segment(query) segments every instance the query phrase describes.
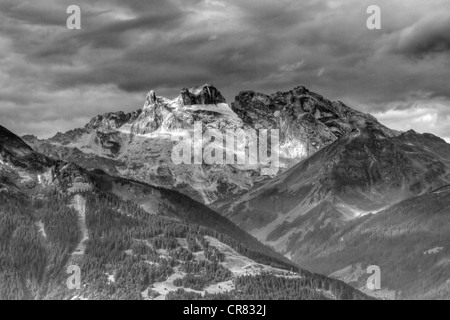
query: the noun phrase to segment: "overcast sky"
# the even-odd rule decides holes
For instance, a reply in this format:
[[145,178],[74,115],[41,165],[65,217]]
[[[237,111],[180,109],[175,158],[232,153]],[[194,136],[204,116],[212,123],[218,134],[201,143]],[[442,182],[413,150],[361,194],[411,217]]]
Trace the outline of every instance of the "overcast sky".
[[[322,0],[130,0],[126,1],[48,0],[0,0],[0,124],[19,134],[31,133],[43,138],[83,125],[97,114],[119,110],[131,111],[142,107],[146,93],[153,88],[158,95],[174,98],[182,88],[207,83],[215,85],[231,103],[240,90],[254,90],[269,93],[302,85],[332,100],[340,100],[356,109],[373,114],[390,127],[401,130],[413,129],[419,132],[430,132],[450,140],[450,0]],[[371,4],[380,5],[382,12],[382,29],[373,31],[366,28],[367,8]],[[66,29],[67,7],[72,4],[81,6],[81,30]]]

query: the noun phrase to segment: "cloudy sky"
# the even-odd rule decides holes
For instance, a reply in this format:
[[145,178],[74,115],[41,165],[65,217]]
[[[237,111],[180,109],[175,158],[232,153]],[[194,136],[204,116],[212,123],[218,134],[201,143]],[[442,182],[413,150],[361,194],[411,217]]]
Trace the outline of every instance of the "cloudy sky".
[[[117,110],[131,111],[142,107],[146,93],[154,88],[159,96],[176,97],[181,88],[206,83],[214,84],[231,102],[240,90],[254,90],[269,93],[302,85],[333,100],[340,100],[359,110],[372,113],[388,126],[401,130],[413,129],[419,132],[430,132],[450,140],[450,1],[446,0],[270,0],[130,0],[126,1],[86,0],[0,0],[0,124],[19,134],[32,133],[42,138],[83,125],[94,115]],[[382,30],[367,30],[367,7],[374,4],[382,9]],[[81,6],[81,30],[67,30],[67,7],[73,4]]]

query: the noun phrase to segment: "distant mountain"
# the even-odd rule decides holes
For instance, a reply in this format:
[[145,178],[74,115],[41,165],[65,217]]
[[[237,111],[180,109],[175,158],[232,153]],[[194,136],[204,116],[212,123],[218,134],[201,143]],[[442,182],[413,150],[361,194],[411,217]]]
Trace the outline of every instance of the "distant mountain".
[[[374,258],[372,264],[379,263],[383,265],[381,256],[376,259],[370,246],[381,247],[387,252],[391,252],[392,242],[387,240],[384,247],[379,243],[371,243],[379,237],[369,238],[366,233],[357,228],[359,236],[366,250],[355,253],[353,241],[348,245],[346,253],[342,253],[346,238],[342,237],[347,229],[365,221],[365,217],[375,215],[403,200],[416,196],[425,195],[437,188],[450,184],[449,165],[449,156],[450,146],[443,140],[430,134],[422,135],[412,131],[395,136],[390,136],[375,126],[368,125],[363,129],[356,129],[344,135],[332,144],[324,148],[274,179],[244,195],[233,203],[222,208],[223,212],[237,224],[265,243],[273,247],[304,267],[317,272],[333,273],[339,269],[333,269],[334,263],[315,264],[325,256],[342,256],[340,262],[349,261],[357,261],[363,263],[371,263],[370,259],[363,259],[364,255]],[[398,268],[400,263],[406,261],[395,253],[388,260]],[[406,233],[399,241],[399,246],[410,242]],[[428,226],[429,215],[425,212],[423,218]],[[424,236],[434,231],[423,228]],[[379,231],[388,226],[377,225]],[[406,229],[409,221],[405,219],[404,224]],[[413,293],[409,290],[407,298]],[[398,285],[391,288],[399,289]]]
[[201,202],[208,204],[224,201],[233,201],[234,197],[245,193],[255,185],[270,178],[261,175],[261,166],[257,165],[175,165],[170,157],[174,145],[170,135],[181,129],[191,129],[195,121],[200,121],[203,125],[204,130],[213,128],[221,131],[243,129],[280,129],[280,173],[333,142],[341,136],[355,128],[363,128],[368,121],[388,135],[393,137],[396,133],[379,124],[372,116],[356,111],[339,102],[332,102],[300,86],[287,92],[280,92],[270,95],[246,91],[240,93],[230,108],[219,91],[210,84],[189,89],[183,89],[178,97],[172,100],[157,96],[153,90],[148,94],[143,108],[128,114],[121,112],[109,113],[95,117],[83,128],[59,134],[47,140],[39,140],[31,135],[23,138],[36,150],[50,157],[62,160],[75,162],[88,169],[102,169],[110,174],[145,182],[180,191]]
[[[0,299],[179,299],[192,296],[203,299],[248,299],[254,297],[265,299],[366,299],[366,296],[342,282],[300,270],[289,261],[260,243],[222,216],[201,204],[177,192],[121,178],[115,178],[100,170],[89,171],[74,164],[48,158],[35,152],[19,138],[0,126]],[[77,266],[81,272],[81,286],[77,289],[70,289],[66,286],[69,276],[66,272],[70,266]]]

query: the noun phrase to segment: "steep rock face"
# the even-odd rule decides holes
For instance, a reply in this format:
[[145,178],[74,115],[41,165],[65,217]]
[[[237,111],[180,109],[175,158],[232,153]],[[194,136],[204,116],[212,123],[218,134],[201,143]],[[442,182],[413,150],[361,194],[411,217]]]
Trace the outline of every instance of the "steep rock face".
[[141,114],[132,122],[131,133],[138,135],[144,135],[153,133],[159,130],[165,132],[169,132],[181,129],[189,129],[193,126],[195,121],[199,121],[211,128],[231,128],[238,127],[243,125],[230,109],[221,93],[213,86],[206,84],[206,85],[189,89],[183,89],[178,97],[172,100],[162,97],[158,97],[153,90],[148,93],[144,107]]
[[236,98],[232,108],[246,124],[257,129],[280,129],[281,155],[287,159],[292,159],[295,163],[313,154],[324,147],[335,141],[343,135],[355,128],[363,128],[368,124],[375,126],[390,136],[399,134],[381,125],[373,116],[351,109],[341,102],[332,102],[315,93],[311,92],[302,86],[286,92],[279,92],[269,95],[248,91],[241,92]]

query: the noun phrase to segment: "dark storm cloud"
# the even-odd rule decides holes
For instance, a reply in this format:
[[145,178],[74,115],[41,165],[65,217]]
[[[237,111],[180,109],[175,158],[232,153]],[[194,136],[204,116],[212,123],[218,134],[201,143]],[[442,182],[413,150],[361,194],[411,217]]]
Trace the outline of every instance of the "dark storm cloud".
[[425,16],[413,25],[393,34],[386,42],[386,49],[396,53],[422,58],[430,54],[450,52],[450,17],[449,12],[441,12]]
[[[442,120],[449,116],[450,38],[449,2],[445,0],[420,1],[416,0],[380,1],[352,0],[280,0],[155,0],[111,1],[63,0],[17,1],[3,0],[0,7],[0,118],[3,124],[20,133],[31,132],[46,136],[81,125],[97,113],[121,110],[130,111],[139,108],[148,89],[156,89],[158,94],[174,97],[182,87],[213,82],[230,101],[239,91],[248,89],[269,92],[287,90],[298,85],[304,85],[329,98],[342,100],[358,109],[376,114],[384,121],[401,129],[416,126],[450,138],[450,128]],[[74,3],[82,8],[82,29],[75,31],[66,30],[66,7]],[[382,10],[382,30],[371,31],[366,28],[367,6],[378,4]],[[414,114],[419,120],[410,119]]]
[[69,86],[74,83],[91,83],[96,84],[113,82],[126,91],[138,91],[147,90],[151,87],[157,87],[161,85],[178,87],[182,84],[188,85],[199,82],[203,82],[208,78],[236,77],[250,79],[266,74],[268,68],[273,68],[273,62],[258,58],[262,51],[267,55],[273,54],[277,49],[265,41],[238,37],[226,35],[215,41],[209,41],[211,34],[204,34],[192,35],[185,39],[177,39],[173,41],[168,41],[162,37],[154,39],[149,46],[147,43],[127,50],[116,60],[100,65],[96,65],[89,69],[77,74],[69,72],[60,74],[56,77],[58,85]]
[[[14,21],[21,23],[32,24],[30,25],[62,26],[65,24],[66,18],[58,9],[57,7],[47,7],[43,5],[38,1],[28,2],[13,1],[9,0],[5,0],[0,3],[0,11],[4,17],[7,17]],[[62,6],[57,6],[61,9],[65,12],[65,8]]]
[[76,55],[83,47],[88,46],[95,48],[102,48],[125,49],[129,43],[133,40],[133,36],[127,33],[135,31],[157,29],[159,31],[173,28],[178,26],[178,22],[182,19],[182,15],[178,12],[172,12],[163,16],[153,13],[142,16],[131,20],[116,22],[111,22],[103,26],[95,28],[94,31],[82,32],[78,35],[71,37],[67,37],[67,35],[62,35],[56,39],[48,46],[43,47],[33,53],[30,57],[39,59],[46,58],[53,58],[59,55],[66,57],[69,55]]

